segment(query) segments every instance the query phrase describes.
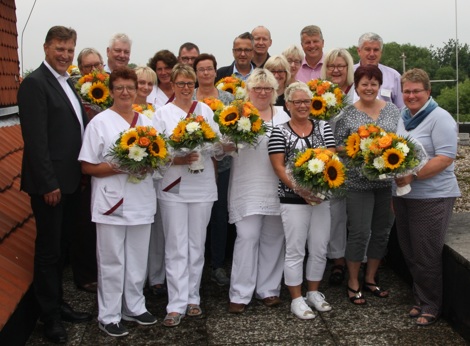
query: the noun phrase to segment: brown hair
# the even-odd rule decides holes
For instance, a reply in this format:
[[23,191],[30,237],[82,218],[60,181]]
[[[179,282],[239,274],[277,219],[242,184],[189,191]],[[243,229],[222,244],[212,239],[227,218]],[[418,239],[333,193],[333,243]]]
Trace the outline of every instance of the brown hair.
[[359,66],[356,70],[354,74],[354,82],[355,86],[359,85],[359,81],[364,77],[371,79],[375,78],[379,83],[379,85],[382,85],[383,80],[383,76],[381,70],[375,65],[368,65],[364,66]]
[[110,90],[114,90],[114,83],[117,79],[121,78],[122,79],[135,81],[134,82],[136,88],[138,87],[137,76],[136,72],[132,69],[128,67],[119,67],[121,68],[114,69],[110,75],[109,86]]
[[71,40],[76,44],[77,34],[75,30],[71,28],[67,28],[63,26],[52,26],[54,27],[50,28],[46,36],[45,40],[45,44],[49,44],[52,40],[66,41]]

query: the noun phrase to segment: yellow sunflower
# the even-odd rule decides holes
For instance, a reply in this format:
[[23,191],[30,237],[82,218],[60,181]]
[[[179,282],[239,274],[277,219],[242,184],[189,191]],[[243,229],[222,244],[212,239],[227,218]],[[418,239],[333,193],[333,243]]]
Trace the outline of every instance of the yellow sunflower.
[[167,151],[164,139],[162,137],[158,136],[157,136],[155,140],[153,141],[149,147],[149,151],[152,156],[161,158],[165,158],[167,154]]
[[326,152],[323,152],[316,155],[317,160],[318,159],[326,163],[330,158]]
[[219,117],[219,121],[221,125],[225,126],[229,126],[234,124],[239,120],[240,116],[237,107],[233,106],[228,106],[220,113]]
[[127,150],[137,142],[139,138],[137,131],[134,129],[130,129],[123,134],[121,138],[120,145],[122,149]]
[[186,127],[186,126],[185,122],[181,121],[180,121],[175,128],[172,133],[171,138],[174,141],[179,142],[185,133]]
[[88,93],[88,97],[93,101],[91,102],[99,103],[97,104],[102,103],[106,101],[109,95],[109,91],[106,86],[102,83],[100,82],[96,82],[91,86]]
[[338,160],[330,160],[330,161],[326,163],[324,171],[324,177],[326,181],[327,181],[330,188],[336,188],[340,186],[344,183],[345,178],[344,167],[342,163]]
[[215,133],[212,129],[208,123],[204,122],[201,123],[201,127],[204,137],[204,138],[208,139],[212,139],[216,138],[216,134]]
[[255,133],[260,131],[262,125],[262,121],[261,118],[259,118],[253,122],[252,125],[252,129],[251,127],[252,132],[256,132]]
[[234,95],[235,95],[236,91],[236,85],[233,83],[225,83],[220,89],[224,91],[229,92]]
[[326,105],[327,107],[326,101],[320,96],[315,96],[312,98],[311,105],[311,114],[314,116],[318,116],[324,114],[326,110]]
[[403,161],[404,161],[405,157],[401,151],[394,148],[390,148],[384,152],[383,157],[385,163],[385,167],[393,170],[394,169],[399,168]]
[[299,167],[301,166],[310,159],[313,153],[313,150],[311,149],[307,149],[305,152],[299,155],[295,163],[295,167]]
[[346,152],[349,157],[354,158],[357,154],[359,152],[361,139],[359,135],[360,134],[354,133],[347,138],[346,143]]

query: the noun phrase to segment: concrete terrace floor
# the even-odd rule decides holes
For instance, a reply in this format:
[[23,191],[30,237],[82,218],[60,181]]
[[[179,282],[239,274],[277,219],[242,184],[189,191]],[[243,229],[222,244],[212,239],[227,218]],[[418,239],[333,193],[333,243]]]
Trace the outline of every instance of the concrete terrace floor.
[[[134,323],[124,321],[130,332],[129,336],[118,338],[110,337],[98,329],[96,295],[77,290],[72,281],[70,268],[65,273],[65,298],[75,309],[92,312],[96,319],[88,323],[74,325],[65,323],[69,336],[68,345],[296,345],[346,345],[351,346],[378,345],[466,345],[465,341],[442,317],[436,324],[426,327],[419,327],[407,316],[412,301],[410,287],[386,265],[379,270],[382,287],[390,289],[390,297],[386,299],[379,299],[365,292],[368,304],[362,307],[351,304],[346,297],[346,286],[329,286],[326,279],[329,274],[329,269],[320,289],[332,305],[333,311],[319,314],[314,320],[302,321],[296,318],[290,311],[290,301],[287,289],[283,286],[281,296],[283,302],[279,307],[268,308],[254,298],[243,315],[232,315],[227,312],[228,298],[228,287],[219,287],[210,280],[210,272],[206,264],[201,291],[203,315],[197,318],[184,317],[179,327],[171,328],[162,327],[161,323],[165,315],[166,298],[158,298],[146,291],[147,309],[158,318],[158,324],[151,326],[141,326]],[[38,323],[27,344],[29,346],[50,345],[42,336],[42,326]]]

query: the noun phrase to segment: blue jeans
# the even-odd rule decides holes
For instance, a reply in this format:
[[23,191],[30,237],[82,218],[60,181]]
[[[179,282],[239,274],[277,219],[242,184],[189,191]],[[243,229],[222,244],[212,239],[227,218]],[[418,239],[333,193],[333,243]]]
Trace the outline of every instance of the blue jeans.
[[226,244],[227,240],[227,226],[228,220],[227,201],[228,189],[230,173],[230,169],[229,169],[219,173],[218,174],[217,186],[218,190],[218,199],[214,204],[212,210],[210,223],[211,231],[211,265],[213,269],[220,268],[224,266]]

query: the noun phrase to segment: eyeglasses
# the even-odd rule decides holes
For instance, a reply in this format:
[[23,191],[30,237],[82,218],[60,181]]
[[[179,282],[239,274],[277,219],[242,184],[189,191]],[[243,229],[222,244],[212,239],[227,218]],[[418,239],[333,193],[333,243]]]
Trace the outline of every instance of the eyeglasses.
[[263,91],[267,94],[273,92],[274,88],[270,87],[254,87],[250,90],[252,90],[256,93],[261,93]]
[[330,71],[334,71],[336,69],[339,71],[343,71],[347,66],[348,65],[327,65],[327,69]]
[[287,59],[288,63],[290,64],[294,63],[295,64],[293,65],[300,66],[302,61],[300,60]]
[[273,74],[282,74],[288,72],[285,70],[271,70],[269,71]]
[[426,90],[424,89],[419,89],[415,90],[405,90],[403,91],[403,95],[409,96],[410,95],[416,95]]
[[134,86],[126,86],[121,85],[117,86],[114,86],[113,90],[116,92],[121,93],[125,90],[130,93],[132,93],[136,92],[136,87]]
[[203,68],[201,67],[202,68],[197,68],[196,71],[201,73],[214,71],[215,69],[212,67]]
[[91,69],[100,69],[102,67],[102,63],[94,63],[96,64],[81,65],[82,69],[90,70]]
[[181,57],[181,61],[185,62],[184,63],[192,62],[197,58],[195,57]]
[[300,107],[302,105],[309,106],[311,104],[311,100],[307,99],[305,100],[288,100],[288,102],[292,103],[296,107]]
[[244,48],[246,49],[240,48],[235,48],[231,50],[233,51],[233,52],[237,54],[245,53],[246,54],[250,53],[254,50],[252,49]]
[[195,82],[175,82],[174,84],[179,88],[184,88],[186,86],[189,88],[193,88],[195,86]]

